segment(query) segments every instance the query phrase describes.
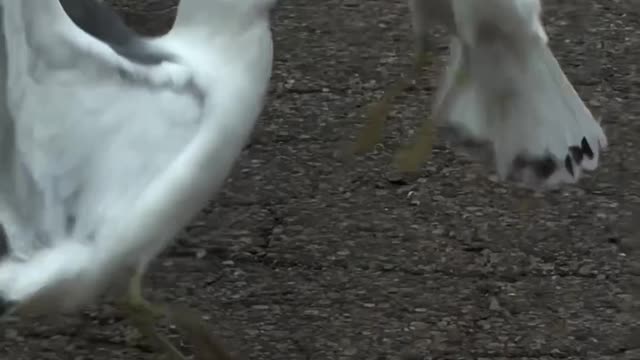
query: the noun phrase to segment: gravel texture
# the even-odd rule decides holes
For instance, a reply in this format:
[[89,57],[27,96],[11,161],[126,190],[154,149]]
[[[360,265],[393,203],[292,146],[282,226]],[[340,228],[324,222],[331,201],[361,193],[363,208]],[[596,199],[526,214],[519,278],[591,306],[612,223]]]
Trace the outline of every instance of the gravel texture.
[[[377,98],[401,74],[410,70],[412,52],[407,9],[404,0],[282,0],[274,16],[276,58],[270,98],[259,127],[223,192],[154,264],[147,281],[150,298],[193,306],[204,313],[214,331],[240,359],[321,359],[640,360],[640,300],[640,258],[636,252],[637,217],[633,212],[640,202],[638,136],[640,129],[639,73],[640,21],[632,0],[546,0],[545,18],[554,51],[571,80],[597,116],[601,117],[611,144],[602,168],[577,186],[540,195],[494,182],[484,168],[441,142],[436,145],[433,158],[416,177],[396,175],[390,165],[394,151],[406,140],[427,111],[440,68],[436,66],[396,102],[385,141],[372,153],[346,162],[340,154],[362,124],[362,107]],[[158,359],[135,335],[131,328],[108,303],[90,307],[79,316],[12,321],[0,327],[0,360]],[[175,0],[113,0],[131,25],[145,33],[165,32],[174,14]],[[440,38],[442,56],[446,51],[446,38]]]

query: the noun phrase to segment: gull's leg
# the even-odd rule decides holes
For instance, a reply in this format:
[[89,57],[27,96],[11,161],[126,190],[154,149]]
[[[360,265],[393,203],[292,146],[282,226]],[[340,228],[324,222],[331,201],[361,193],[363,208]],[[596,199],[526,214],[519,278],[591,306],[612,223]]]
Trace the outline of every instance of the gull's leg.
[[144,273],[142,270],[137,270],[130,279],[128,291],[129,299],[129,304],[138,308],[144,309],[149,315],[155,318],[165,317],[168,313],[168,308],[164,305],[154,304],[145,299],[142,293],[142,284]]
[[172,360],[186,360],[187,358],[167,339],[155,330],[155,321],[159,318],[165,317],[169,315],[168,309],[166,307],[150,303],[142,296],[142,280],[144,273],[142,269],[138,269],[133,275],[130,280],[126,299],[123,307],[125,312],[133,324],[142,335],[153,342],[154,347],[155,346]]
[[371,104],[367,107],[366,120],[364,128],[358,136],[354,148],[354,153],[363,153],[371,150],[374,146],[380,142],[383,136],[383,129],[393,100],[409,87],[411,78],[417,79],[421,74],[425,67],[431,64],[431,56],[428,35],[423,36],[418,36],[418,44],[415,58],[413,64],[413,73],[408,77],[404,77],[399,80],[389,88],[385,92],[380,100]]
[[204,321],[202,321],[201,316],[193,310],[182,306],[179,306],[171,309],[171,320],[181,331],[189,337],[193,345],[195,359],[210,360],[232,360],[231,356],[224,348],[219,341],[210,334]]
[[219,342],[209,334],[205,323],[196,312],[188,308],[180,306],[176,307],[165,306],[151,303],[142,296],[142,278],[144,273],[141,267],[132,277],[129,284],[126,311],[133,323],[141,334],[151,340],[155,346],[172,360],[183,360],[187,359],[170,341],[158,333],[154,327],[155,320],[159,318],[165,318],[171,321],[192,342],[196,360],[228,360],[232,359]]
[[436,137],[436,128],[433,123],[430,115],[426,115],[423,120],[421,125],[415,134],[413,139],[408,145],[397,152],[394,159],[395,165],[400,171],[413,172],[417,172],[421,164],[431,158],[433,145]]
[[391,103],[400,93],[406,89],[408,82],[405,78],[402,78],[385,91],[382,98],[378,101],[368,105],[366,113],[366,120],[364,128],[357,137],[353,152],[359,154],[369,151],[374,148],[376,144],[380,143],[382,139],[384,126],[390,109]]
[[427,32],[421,31],[416,37],[416,54],[414,62],[414,68],[418,76],[422,70],[426,67],[430,66],[432,61],[432,50],[434,47],[431,38]]
[[[430,115],[426,115],[410,144],[397,152],[395,158],[395,164],[398,169],[402,171],[417,171],[422,162],[431,158],[433,144],[435,140],[436,130]],[[424,69],[432,65],[432,61],[433,55],[431,51],[433,48],[428,34],[421,32],[417,37],[416,56],[414,62],[415,78],[419,77]]]

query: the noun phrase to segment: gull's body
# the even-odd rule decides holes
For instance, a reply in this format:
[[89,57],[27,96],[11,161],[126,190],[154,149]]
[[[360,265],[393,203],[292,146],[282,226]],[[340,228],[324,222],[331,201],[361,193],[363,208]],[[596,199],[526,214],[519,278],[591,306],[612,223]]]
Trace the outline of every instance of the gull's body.
[[[451,0],[450,4],[455,27],[452,32],[450,63],[435,104],[435,118],[453,127],[459,135],[474,142],[487,144],[492,153],[498,174],[503,178],[511,178],[533,187],[548,187],[578,181],[585,170],[594,170],[598,165],[601,151],[607,147],[607,139],[601,127],[584,104],[564,74],[548,46],[548,38],[541,20],[541,4],[539,0],[493,0],[481,2],[470,0]],[[444,21],[451,24],[451,17]]]
[[159,253],[220,188],[245,144],[261,111],[271,72],[272,52],[269,12],[276,0],[181,0],[174,28],[161,38],[142,38],[128,31],[113,11],[97,0],[1,0],[3,40],[2,67],[0,112],[0,221],[7,233],[9,253],[0,260],[0,299],[9,310],[35,304],[43,311],[73,310],[98,296],[119,274],[142,273],[150,260]]
[[[548,39],[541,20],[541,2],[536,0],[409,0],[418,57],[421,66],[434,50],[430,33],[435,25],[445,26],[451,38],[449,63],[434,102],[433,116],[424,128],[431,128],[430,121],[446,125],[467,144],[479,145],[489,150],[500,178],[515,180],[529,187],[546,188],[578,181],[585,170],[594,170],[599,164],[600,154],[607,146],[607,140],[599,122],[595,120],[564,74],[548,46]],[[409,159],[415,164],[416,151],[411,151]],[[420,131],[419,135],[424,137],[428,131]]]

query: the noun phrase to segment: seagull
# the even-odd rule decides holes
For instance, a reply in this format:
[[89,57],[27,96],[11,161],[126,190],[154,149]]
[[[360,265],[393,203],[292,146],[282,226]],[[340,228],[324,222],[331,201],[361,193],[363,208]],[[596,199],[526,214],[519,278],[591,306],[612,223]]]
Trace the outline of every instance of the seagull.
[[[448,65],[436,95],[432,112],[417,132],[415,142],[397,154],[396,161],[402,170],[417,170],[424,157],[429,157],[435,134],[435,124],[441,124],[464,145],[483,151],[491,159],[500,180],[509,180],[528,188],[543,190],[577,182],[586,171],[593,171],[598,167],[601,154],[607,147],[607,139],[599,121],[594,118],[563,72],[548,45],[548,36],[542,22],[542,3],[538,0],[409,0],[416,54],[414,61],[416,74],[431,63],[433,48],[430,32],[435,24],[444,27],[450,35],[450,53]],[[407,81],[403,80],[390,89],[381,100],[371,108],[368,122],[356,145],[359,152],[369,149],[380,140],[390,101],[406,87]]]
[[[181,0],[173,28],[163,36],[143,37],[130,30],[110,6],[99,0],[0,0],[2,31],[0,50],[0,80],[4,85],[0,99],[0,222],[6,234],[6,245],[0,259],[0,314],[74,312],[119,284],[128,285],[127,303],[148,326],[152,314],[168,310],[145,301],[141,292],[142,278],[149,264],[220,189],[244,147],[263,108],[271,75],[273,51],[269,14],[278,0]],[[185,358],[165,344],[174,359]]]

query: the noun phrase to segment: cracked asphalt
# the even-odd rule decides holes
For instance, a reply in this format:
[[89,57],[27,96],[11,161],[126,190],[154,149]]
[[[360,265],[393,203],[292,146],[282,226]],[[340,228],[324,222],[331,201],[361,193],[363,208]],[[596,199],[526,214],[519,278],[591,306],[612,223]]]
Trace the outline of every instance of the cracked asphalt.
[[[545,1],[545,19],[553,50],[571,81],[604,125],[611,144],[601,169],[578,185],[540,195],[491,181],[490,172],[443,142],[436,144],[433,159],[414,177],[401,177],[390,167],[393,152],[406,141],[428,110],[442,62],[433,67],[395,104],[385,141],[372,152],[349,162],[339,155],[361,126],[363,106],[380,97],[384,89],[410,68],[412,51],[405,0],[282,0],[273,18],[276,56],[271,92],[261,122],[223,192],[203,211],[154,265],[147,278],[148,297],[198,308],[229,349],[246,359],[317,359],[640,360],[640,263],[636,248],[640,186],[638,144],[640,108],[638,63],[640,48],[640,22],[634,0]],[[17,360],[157,359],[108,302],[87,309],[82,314],[51,319],[14,320],[0,328],[0,359]],[[176,1],[158,0],[113,0],[132,27],[149,34],[165,31],[171,22]],[[441,56],[446,54],[446,38],[440,34]],[[165,332],[177,340],[176,330],[168,327]]]

